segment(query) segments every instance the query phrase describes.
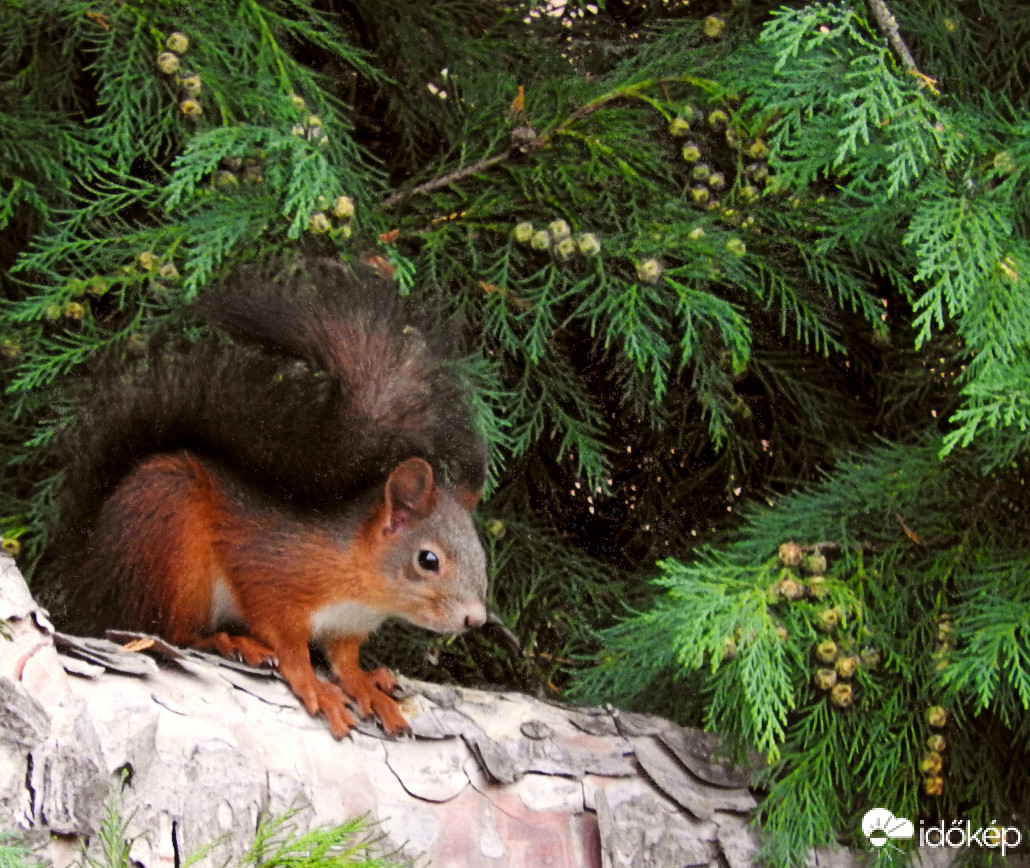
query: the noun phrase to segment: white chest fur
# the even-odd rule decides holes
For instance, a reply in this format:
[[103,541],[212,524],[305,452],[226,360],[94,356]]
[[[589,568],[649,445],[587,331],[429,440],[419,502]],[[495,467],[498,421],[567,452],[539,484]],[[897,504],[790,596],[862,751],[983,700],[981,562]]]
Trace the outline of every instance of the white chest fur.
[[386,615],[360,603],[346,602],[339,602],[324,607],[314,612],[311,619],[311,639],[319,643],[346,636],[364,636],[373,631],[386,619]]
[[210,607],[208,628],[209,632],[214,632],[234,623],[240,622],[241,614],[235,595],[227,582],[219,576],[215,578],[212,588],[212,597]]

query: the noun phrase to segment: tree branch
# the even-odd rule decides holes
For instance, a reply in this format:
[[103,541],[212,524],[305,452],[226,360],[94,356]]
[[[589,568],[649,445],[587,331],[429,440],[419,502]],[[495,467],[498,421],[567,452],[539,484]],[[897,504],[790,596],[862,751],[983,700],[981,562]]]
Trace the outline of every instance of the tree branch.
[[530,149],[535,142],[539,142],[545,136],[538,136],[527,144],[518,149],[511,147],[493,157],[485,158],[474,163],[406,190],[401,190],[392,194],[383,201],[381,208],[390,208],[406,198],[443,187],[486,169],[509,158],[517,150],[521,151]]
[[563,133],[567,128],[617,99],[626,98],[638,98],[641,92],[655,86],[661,87],[670,82],[690,82],[696,84],[704,84],[703,80],[686,76],[674,76],[648,80],[610,93],[584,104],[572,112],[552,130],[534,136],[521,143],[510,146],[501,152],[408,189],[395,192],[383,201],[381,208],[390,208],[407,198],[444,187],[487,169],[516,155],[525,155],[546,146],[554,137]]
[[924,74],[919,70],[912,54],[900,34],[898,23],[886,4],[885,0],[868,0],[868,4],[873,17],[877,25],[886,38],[889,45],[906,71],[916,76],[936,94],[935,80]]

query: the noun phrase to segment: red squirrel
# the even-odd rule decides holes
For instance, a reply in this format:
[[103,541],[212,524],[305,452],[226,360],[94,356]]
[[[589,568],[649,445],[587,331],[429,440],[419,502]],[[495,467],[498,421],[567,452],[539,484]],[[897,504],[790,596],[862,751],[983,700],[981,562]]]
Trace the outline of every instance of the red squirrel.
[[[175,644],[213,650],[255,664],[271,661],[310,713],[324,715],[335,738],[343,738],[354,724],[348,697],[362,716],[375,715],[390,734],[408,728],[393,694],[397,683],[386,669],[364,672],[357,659],[363,639],[391,615],[437,632],[460,632],[486,622],[487,562],[471,516],[486,477],[486,448],[437,331],[409,323],[392,284],[374,273],[357,274],[337,261],[303,260],[273,276],[247,269],[229,289],[212,292],[197,305],[198,316],[232,335],[159,351],[143,368],[97,380],[89,406],[63,437],[68,459],[60,529],[41,569],[41,587],[60,627],[95,633],[114,627],[156,633]],[[311,664],[309,643],[323,648],[331,667],[331,682],[318,678]]]

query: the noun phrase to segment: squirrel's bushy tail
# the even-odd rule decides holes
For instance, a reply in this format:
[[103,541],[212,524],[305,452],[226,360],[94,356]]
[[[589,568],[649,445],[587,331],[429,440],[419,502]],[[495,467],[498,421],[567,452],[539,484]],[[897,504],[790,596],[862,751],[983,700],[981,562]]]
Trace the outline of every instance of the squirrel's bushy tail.
[[162,349],[136,370],[113,372],[96,383],[89,405],[63,438],[67,476],[62,529],[82,532],[105,498],[138,461],[151,454],[185,449],[212,460],[278,501],[324,512],[351,499],[360,490],[383,480],[393,467],[410,456],[427,460],[442,484],[478,492],[486,479],[486,451],[439,331],[424,322],[410,322],[393,284],[370,271],[357,273],[335,260],[304,260],[272,278],[255,267],[239,272],[227,286],[204,297],[197,307],[199,317],[226,330],[234,342],[212,337],[197,343]]
[[[336,260],[306,260],[286,279],[250,281],[245,271],[229,291],[211,295],[199,306],[204,317],[238,338],[306,361],[312,370],[325,372],[336,387],[329,409],[330,424],[338,433],[332,465],[358,464],[383,477],[405,458],[420,457],[428,461],[445,484],[480,490],[486,480],[486,445],[476,430],[466,394],[450,363],[452,350],[442,329],[425,317],[412,317],[398,296],[394,283],[365,268],[359,275]],[[337,481],[348,486],[345,473]]]

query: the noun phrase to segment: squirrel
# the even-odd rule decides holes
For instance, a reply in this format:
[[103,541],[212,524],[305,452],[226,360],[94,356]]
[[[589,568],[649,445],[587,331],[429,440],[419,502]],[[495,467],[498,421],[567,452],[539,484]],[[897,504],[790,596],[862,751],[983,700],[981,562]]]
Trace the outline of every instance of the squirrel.
[[[144,367],[93,380],[90,404],[61,439],[67,467],[58,530],[40,568],[42,595],[59,627],[95,635],[114,627],[154,633],[177,645],[212,650],[254,665],[273,663],[310,714],[323,714],[334,737],[343,738],[354,725],[348,698],[363,717],[376,716],[389,734],[408,728],[395,697],[396,680],[384,667],[365,673],[358,662],[364,638],[391,615],[436,632],[458,633],[486,621],[487,559],[471,518],[487,476],[486,450],[439,329],[409,323],[392,282],[329,259],[301,259],[271,279],[254,267],[239,273],[231,286],[205,294],[195,306],[200,319],[229,333],[232,343],[216,336],[178,348],[159,348]],[[308,644],[323,648],[331,669],[330,682],[317,677]]]

